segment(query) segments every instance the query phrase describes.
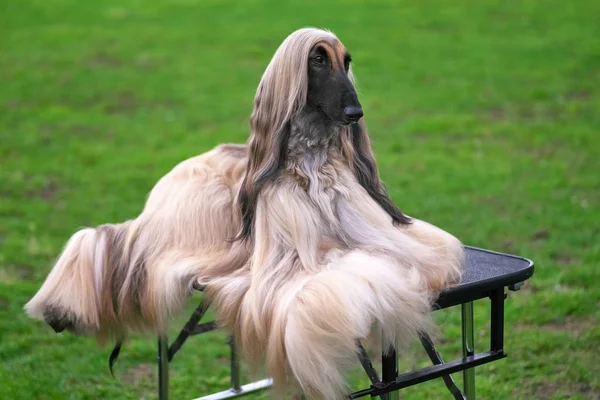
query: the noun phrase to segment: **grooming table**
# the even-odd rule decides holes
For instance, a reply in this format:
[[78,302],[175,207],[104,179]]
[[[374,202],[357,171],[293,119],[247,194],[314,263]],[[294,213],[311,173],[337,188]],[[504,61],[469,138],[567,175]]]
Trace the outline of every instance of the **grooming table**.
[[[461,305],[462,311],[462,336],[463,358],[448,362],[444,362],[434,346],[432,340],[426,335],[421,335],[420,340],[434,366],[398,375],[398,359],[395,351],[382,356],[381,376],[373,366],[365,350],[357,340],[357,347],[361,364],[372,383],[370,387],[350,394],[347,398],[356,399],[368,396],[388,400],[398,399],[398,390],[437,378],[442,378],[453,398],[471,400],[475,399],[475,382],[474,367],[507,357],[503,349],[504,331],[504,301],[507,295],[506,288],[515,292],[533,275],[534,269],[533,262],[525,258],[466,246],[466,263],[461,283],[443,292],[434,305],[435,310]],[[166,336],[158,339],[159,400],[168,400],[168,366],[189,336],[205,333],[217,328],[215,321],[199,323],[210,305],[203,300],[170,347]],[[228,342],[231,349],[230,363],[231,367],[231,389],[197,398],[196,400],[222,400],[240,397],[267,389],[271,386],[272,380],[266,379],[242,385],[240,381],[240,373],[238,355],[231,337]],[[474,351],[473,301],[490,298],[490,335],[489,350],[478,353]],[[460,390],[454,382],[451,374],[463,370],[464,392]]]

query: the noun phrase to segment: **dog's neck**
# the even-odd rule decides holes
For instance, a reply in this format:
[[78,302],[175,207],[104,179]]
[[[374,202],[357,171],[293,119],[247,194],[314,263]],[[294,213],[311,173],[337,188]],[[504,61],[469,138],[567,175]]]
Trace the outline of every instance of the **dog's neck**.
[[332,159],[340,152],[340,126],[334,123],[319,112],[304,112],[291,121],[291,129],[286,160],[286,170],[296,176],[311,192],[322,187],[323,180],[329,181],[334,170],[330,167]]
[[288,145],[287,159],[292,160],[296,160],[306,158],[311,158],[318,154],[325,153],[331,150],[331,146],[334,142],[334,138],[338,136],[340,129],[339,125],[334,124],[330,119],[323,117],[322,113],[315,111],[311,112],[303,112],[291,121],[291,130]]

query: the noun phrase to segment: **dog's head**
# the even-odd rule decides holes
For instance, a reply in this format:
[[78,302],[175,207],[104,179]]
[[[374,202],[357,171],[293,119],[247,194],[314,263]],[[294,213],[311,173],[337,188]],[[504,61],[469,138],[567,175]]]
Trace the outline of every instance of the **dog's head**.
[[327,41],[320,41],[312,47],[308,56],[308,85],[305,109],[320,111],[336,125],[346,125],[357,122],[363,115],[363,111],[353,84],[350,70],[351,56],[338,39]]
[[303,112],[318,110],[327,118],[338,125],[347,125],[362,118],[362,109],[354,87],[350,55],[338,38],[331,32],[313,28],[304,28],[294,32],[285,39],[273,56],[262,77],[256,93],[254,109],[250,119],[252,133],[251,143],[256,142],[255,151],[265,147],[266,142],[278,142],[278,137],[285,136],[285,129],[289,121]]

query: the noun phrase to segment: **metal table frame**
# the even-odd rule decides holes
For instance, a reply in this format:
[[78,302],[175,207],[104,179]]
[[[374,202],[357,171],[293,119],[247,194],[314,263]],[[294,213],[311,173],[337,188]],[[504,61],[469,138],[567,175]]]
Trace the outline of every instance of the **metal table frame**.
[[[359,360],[371,382],[371,387],[348,394],[348,398],[356,399],[368,396],[388,400],[398,399],[398,390],[441,377],[454,399],[475,400],[475,374],[474,367],[507,357],[504,351],[504,302],[507,295],[505,288],[514,291],[519,289],[527,278],[533,276],[533,261],[524,258],[466,246],[467,249],[521,260],[528,265],[513,274],[505,274],[494,279],[482,280],[443,293],[434,306],[435,310],[461,305],[463,358],[448,362],[444,362],[429,336],[422,334],[420,340],[433,365],[419,370],[398,375],[398,358],[395,350],[382,355],[381,377],[373,365],[361,343],[357,341]],[[209,307],[208,301],[203,300],[182,329],[174,342],[170,346],[167,337],[158,338],[159,400],[168,400],[168,371],[169,365],[188,337],[217,329],[215,321],[199,323]],[[270,388],[272,383],[270,378],[242,385],[241,381],[238,354],[231,336],[228,341],[230,348],[230,389],[198,398],[195,400],[220,400],[237,398]],[[489,349],[475,354],[474,337],[473,302],[485,298],[490,299],[490,326]],[[463,371],[464,392],[458,388],[450,374]]]

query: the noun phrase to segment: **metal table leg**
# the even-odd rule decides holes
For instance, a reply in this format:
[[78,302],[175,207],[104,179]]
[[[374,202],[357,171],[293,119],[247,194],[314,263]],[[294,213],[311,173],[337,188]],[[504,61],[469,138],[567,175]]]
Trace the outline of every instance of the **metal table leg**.
[[159,389],[158,387],[159,397],[158,395],[159,400],[168,400],[168,382],[169,374],[168,339],[166,336],[161,336],[158,341],[158,359]]
[[[396,351],[397,346],[388,354],[384,354],[382,358],[382,382],[390,382],[395,381],[398,376],[398,357]],[[399,391],[397,390],[380,396],[381,400],[399,400]]]
[[[473,356],[475,354],[474,347],[474,329],[473,306],[472,302],[462,303],[462,331],[463,353],[463,357]],[[473,368],[463,370],[464,389],[464,393],[467,400],[475,400],[475,370]]]
[[504,304],[505,294],[503,288],[494,291],[490,294],[491,306],[491,319],[490,342],[490,349],[494,351],[503,351],[504,327]]
[[[420,338],[421,342],[429,357],[432,362],[436,365],[445,364],[441,356],[438,352],[433,343],[429,335],[425,333],[421,333]],[[453,396],[455,400],[465,400],[466,398],[457,386],[454,381],[451,375],[449,374],[442,377],[446,386],[450,392]]]
[[371,381],[372,384],[375,384],[381,382],[379,375],[375,368],[374,368],[365,348],[364,348],[359,340],[357,340],[356,343],[359,350],[359,360],[365,372]]
[[231,389],[235,392],[239,392],[241,391],[239,362],[238,357],[237,350],[235,346],[235,341],[233,335],[228,338],[228,342],[230,346],[230,371]]

